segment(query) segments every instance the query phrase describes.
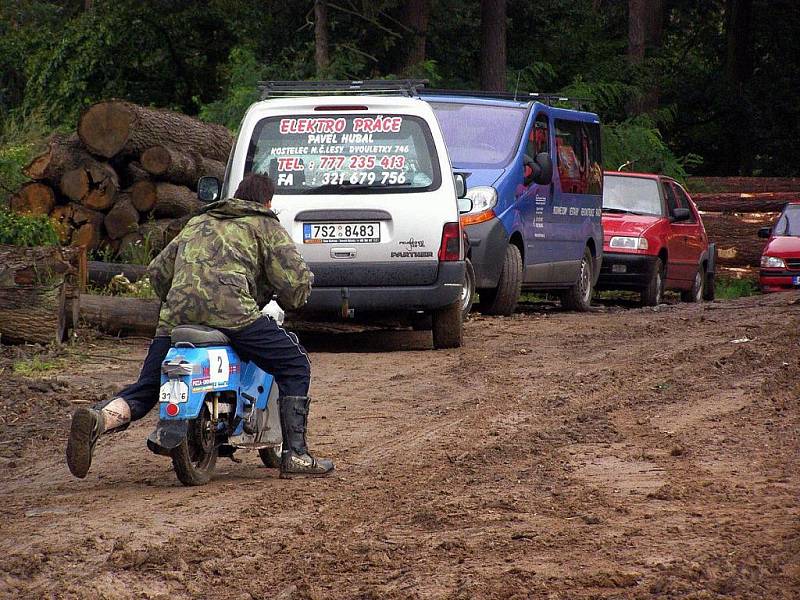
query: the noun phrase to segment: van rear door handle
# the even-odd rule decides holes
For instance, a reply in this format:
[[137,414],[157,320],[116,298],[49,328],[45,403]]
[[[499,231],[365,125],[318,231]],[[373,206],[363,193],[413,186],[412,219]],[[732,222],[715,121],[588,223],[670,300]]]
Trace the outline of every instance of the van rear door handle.
[[347,247],[333,247],[330,251],[330,256],[335,259],[346,259],[355,258],[356,254],[356,249]]

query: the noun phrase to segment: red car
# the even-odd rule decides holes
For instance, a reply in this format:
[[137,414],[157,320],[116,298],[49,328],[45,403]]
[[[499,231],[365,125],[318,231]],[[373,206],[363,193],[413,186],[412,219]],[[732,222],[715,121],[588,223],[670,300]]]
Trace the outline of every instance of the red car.
[[692,200],[680,184],[668,177],[650,174],[607,172],[604,177],[602,226],[604,233],[603,259],[597,289],[615,289],[641,292],[642,305],[656,305],[662,301],[663,293],[667,289],[680,291],[682,300],[689,302],[714,299],[715,245],[709,243],[701,218]]
[[788,290],[800,288],[800,201],[787,203],[773,228],[766,227],[759,230],[759,237],[768,238],[768,242],[762,252],[760,276],[760,285],[763,292],[771,292]]

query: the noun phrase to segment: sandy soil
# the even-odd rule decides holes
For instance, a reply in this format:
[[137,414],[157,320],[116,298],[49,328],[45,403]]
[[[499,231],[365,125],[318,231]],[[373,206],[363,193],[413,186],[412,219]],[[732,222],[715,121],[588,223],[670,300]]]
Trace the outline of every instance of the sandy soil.
[[281,480],[249,453],[240,465],[221,458],[216,479],[200,489],[179,485],[167,459],[148,453],[143,441],[155,423],[152,415],[123,433],[102,438],[90,475],[81,481],[71,478],[62,456],[73,405],[97,400],[136,375],[147,341],[86,338],[62,351],[62,368],[36,380],[13,375],[11,364],[34,350],[4,349],[0,358],[4,386],[0,424],[0,594],[4,598],[479,598],[761,598],[774,600],[800,597],[800,294],[789,293],[701,305],[670,305],[650,309],[604,306],[589,314],[566,313],[546,304],[524,305],[513,318],[474,318],[467,324],[466,347],[452,351],[431,351],[429,334],[420,332],[341,334],[333,338],[305,337],[314,365],[311,444],[317,453],[337,460],[337,476],[319,480]]

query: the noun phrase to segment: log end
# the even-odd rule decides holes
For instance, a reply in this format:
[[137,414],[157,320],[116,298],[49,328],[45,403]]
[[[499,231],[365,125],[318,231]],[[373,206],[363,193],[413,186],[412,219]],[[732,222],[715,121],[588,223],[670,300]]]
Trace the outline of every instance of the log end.
[[167,172],[171,163],[171,157],[169,152],[164,146],[156,146],[148,149],[141,155],[141,165],[149,174],[160,176]]
[[27,183],[21,187],[19,191],[10,197],[10,207],[13,212],[24,215],[48,215],[53,209],[55,205],[55,195],[53,191],[49,186],[39,183]]
[[94,153],[107,158],[113,157],[122,150],[130,134],[133,115],[124,102],[108,101],[95,104],[90,107],[81,115],[78,125],[78,135],[88,149]]

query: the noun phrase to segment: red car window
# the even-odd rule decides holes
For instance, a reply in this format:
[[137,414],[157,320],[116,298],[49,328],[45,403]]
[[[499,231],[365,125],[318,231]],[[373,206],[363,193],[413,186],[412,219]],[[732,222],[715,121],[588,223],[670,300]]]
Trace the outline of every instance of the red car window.
[[676,194],[682,207],[688,208],[690,212],[690,217],[684,223],[697,223],[697,218],[695,208],[690,200],[688,195],[682,187],[678,184],[674,183],[673,186],[675,190]]

